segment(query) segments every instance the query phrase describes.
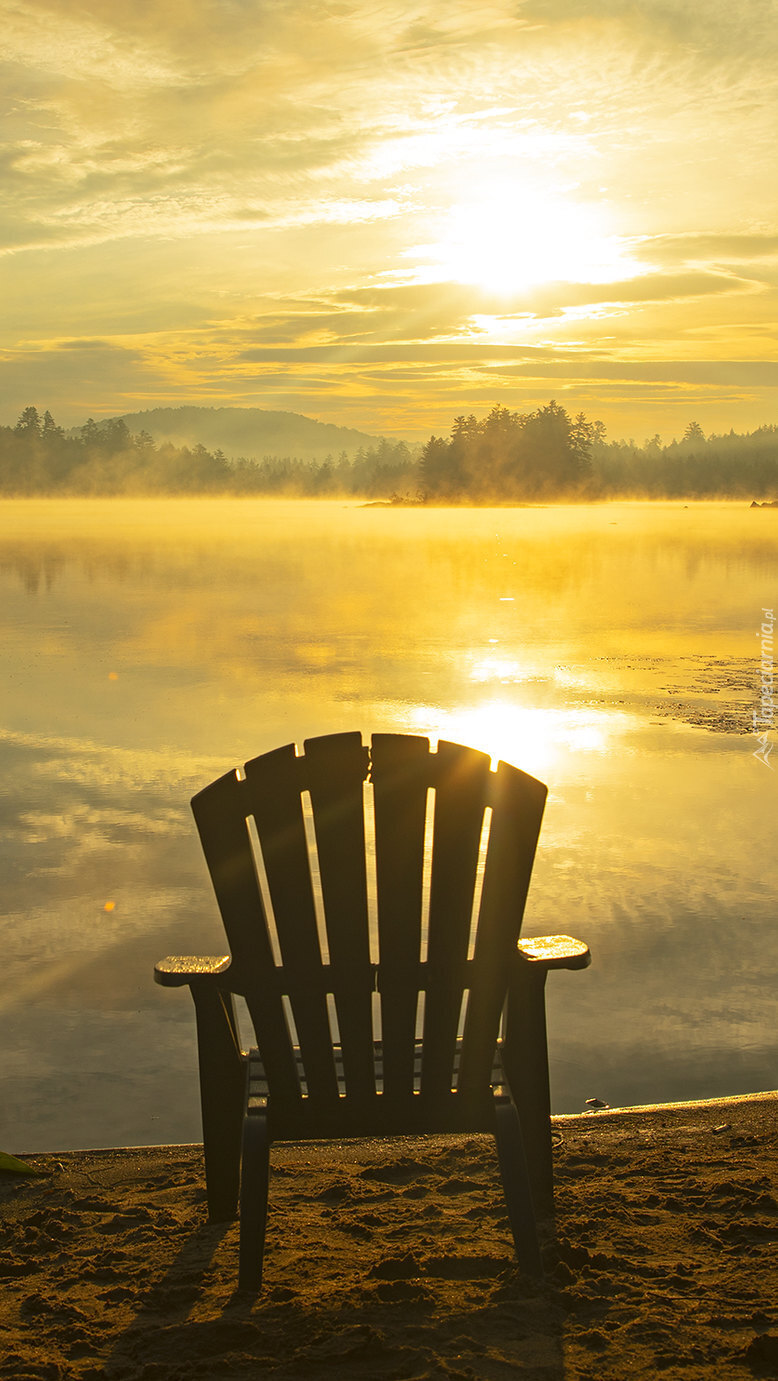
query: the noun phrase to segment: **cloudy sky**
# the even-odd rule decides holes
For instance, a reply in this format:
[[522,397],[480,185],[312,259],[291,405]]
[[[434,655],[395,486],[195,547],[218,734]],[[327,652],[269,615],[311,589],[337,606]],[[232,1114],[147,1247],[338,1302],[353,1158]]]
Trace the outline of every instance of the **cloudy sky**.
[[777,422],[775,344],[777,264],[778,4],[771,0],[410,0],[1,0],[3,125],[0,251],[0,422],[12,422],[29,402],[65,423],[163,405],[260,406],[415,439],[447,431],[455,414],[503,405],[526,411],[552,398],[605,422],[610,436],[679,435],[692,417],[708,432]]

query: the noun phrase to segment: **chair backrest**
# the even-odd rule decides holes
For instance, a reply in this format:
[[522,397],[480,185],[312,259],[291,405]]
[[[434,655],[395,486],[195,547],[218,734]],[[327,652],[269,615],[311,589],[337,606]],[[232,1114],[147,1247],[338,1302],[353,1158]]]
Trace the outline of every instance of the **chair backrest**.
[[479,1101],[489,1089],[493,1059],[546,796],[546,787],[503,761],[493,773],[487,754],[445,741],[432,752],[427,738],[376,733],[367,747],[357,732],[307,739],[300,755],[293,743],[256,758],[202,790],[191,802],[232,953],[231,989],[246,996],[273,1101],[290,1108],[301,1099],[361,1106],[377,1101],[398,1109],[398,1127],[411,1098],[429,1107],[457,1098]]

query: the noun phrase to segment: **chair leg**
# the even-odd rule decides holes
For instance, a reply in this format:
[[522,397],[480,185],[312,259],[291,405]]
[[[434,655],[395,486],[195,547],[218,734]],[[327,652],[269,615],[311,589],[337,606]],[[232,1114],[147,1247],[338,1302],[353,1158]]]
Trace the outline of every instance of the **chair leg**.
[[192,984],[191,988],[196,1010],[204,1154],[209,1219],[216,1222],[227,1221],[235,1217],[239,1193],[241,1133],[245,1088],[245,1060],[240,1047],[232,997],[213,988]]
[[520,964],[509,994],[506,1035],[503,1060],[510,1091],[519,1112],[536,1212],[540,1218],[552,1216],[554,1208],[553,1163],[545,1002],[546,972],[541,967]]
[[519,1264],[524,1272],[537,1279],[542,1278],[543,1272],[526,1157],[518,1112],[512,1100],[506,1097],[496,1097],[495,1102],[495,1135],[500,1169],[508,1214]]
[[270,1142],[266,1100],[255,1092],[256,1051],[249,1052],[246,1105],[246,1111],[243,1123],[240,1200],[239,1289],[257,1292],[261,1287],[268,1202]]

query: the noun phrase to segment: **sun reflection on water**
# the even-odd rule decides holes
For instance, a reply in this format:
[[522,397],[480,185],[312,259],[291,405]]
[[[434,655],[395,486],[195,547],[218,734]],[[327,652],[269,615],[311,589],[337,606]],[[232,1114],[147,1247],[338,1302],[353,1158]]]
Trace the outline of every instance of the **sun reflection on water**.
[[501,759],[510,762],[533,775],[547,773],[563,757],[582,752],[606,753],[615,727],[612,717],[590,709],[550,708],[524,706],[503,698],[488,698],[478,703],[445,711],[429,706],[417,706],[412,712],[413,728],[436,738],[462,742],[490,754],[494,764]]
[[498,681],[503,682],[513,682],[521,679],[523,673],[526,677],[526,670],[519,661],[512,658],[495,654],[480,657],[472,663],[470,670],[470,676],[473,681],[480,682]]

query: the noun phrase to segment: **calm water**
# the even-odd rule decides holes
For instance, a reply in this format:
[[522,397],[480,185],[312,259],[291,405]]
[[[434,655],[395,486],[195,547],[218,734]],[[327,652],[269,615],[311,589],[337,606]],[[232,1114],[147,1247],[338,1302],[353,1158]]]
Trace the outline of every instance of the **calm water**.
[[154,987],[152,963],[169,952],[221,952],[225,946],[187,804],[191,794],[226,769],[283,742],[341,729],[405,730],[467,742],[517,763],[549,783],[550,795],[525,923],[528,935],[560,930],[588,940],[595,960],[588,973],[551,975],[548,987],[554,1109],[576,1112],[591,1095],[615,1105],[753,1091],[778,1084],[775,996],[778,900],[775,830],[778,774],[753,756],[752,713],[758,701],[761,610],[778,606],[778,515],[734,505],[633,505],[511,510],[391,510],[353,505],[195,500],[191,501],[5,502],[0,509],[0,612],[5,660],[0,727],[2,840],[0,1149],[25,1150],[195,1140],[199,1135],[193,1019],[189,996]]

